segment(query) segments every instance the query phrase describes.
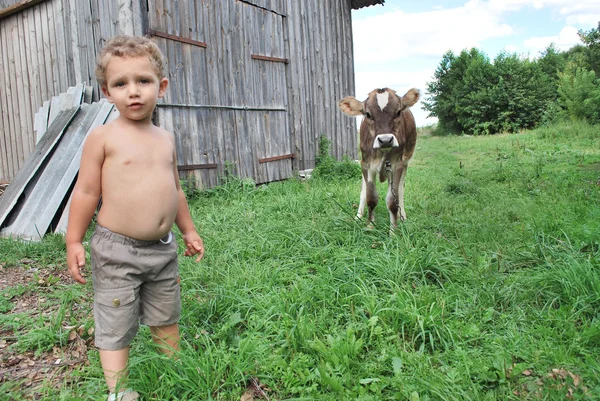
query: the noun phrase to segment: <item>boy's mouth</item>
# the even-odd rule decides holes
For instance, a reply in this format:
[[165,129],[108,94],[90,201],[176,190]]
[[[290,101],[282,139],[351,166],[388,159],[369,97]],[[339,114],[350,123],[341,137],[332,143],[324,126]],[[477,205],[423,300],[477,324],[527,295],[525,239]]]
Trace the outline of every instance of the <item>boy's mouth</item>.
[[134,109],[138,109],[142,107],[144,105],[141,103],[132,103],[128,105],[128,108]]

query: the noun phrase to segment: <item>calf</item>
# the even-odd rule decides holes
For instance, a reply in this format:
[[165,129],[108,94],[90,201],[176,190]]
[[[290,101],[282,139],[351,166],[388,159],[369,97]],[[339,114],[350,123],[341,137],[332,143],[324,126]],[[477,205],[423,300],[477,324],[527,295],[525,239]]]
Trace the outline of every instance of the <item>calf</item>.
[[372,90],[365,101],[361,102],[350,96],[341,100],[338,105],[341,111],[350,116],[357,116],[362,114],[364,118],[360,126],[360,141],[362,177],[362,186],[357,218],[362,218],[366,204],[368,208],[368,219],[371,225],[374,221],[374,209],[379,201],[375,183],[375,178],[378,172],[381,183],[388,177],[388,187],[386,202],[390,216],[391,230],[396,229],[398,216],[404,221],[406,217],[404,206],[404,186],[407,168],[414,151],[417,137],[415,120],[409,108],[419,100],[420,92],[414,88],[409,90],[403,97],[399,97],[394,90],[385,88]]

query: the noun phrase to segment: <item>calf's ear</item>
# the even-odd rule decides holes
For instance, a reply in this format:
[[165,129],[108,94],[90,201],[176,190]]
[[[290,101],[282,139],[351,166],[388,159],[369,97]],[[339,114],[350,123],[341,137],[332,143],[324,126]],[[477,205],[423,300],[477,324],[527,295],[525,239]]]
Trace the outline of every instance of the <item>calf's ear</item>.
[[420,92],[417,88],[412,88],[402,97],[402,101],[404,108],[411,107],[419,100],[420,96]]
[[355,98],[351,96],[348,96],[341,100],[338,104],[339,109],[347,115],[350,116],[355,116],[359,115],[363,113],[363,103],[359,101]]

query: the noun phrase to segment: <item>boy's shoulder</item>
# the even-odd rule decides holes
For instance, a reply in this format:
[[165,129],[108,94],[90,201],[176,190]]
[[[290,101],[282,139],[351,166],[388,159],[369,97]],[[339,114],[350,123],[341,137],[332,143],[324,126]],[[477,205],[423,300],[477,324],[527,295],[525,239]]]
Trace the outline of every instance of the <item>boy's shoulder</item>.
[[105,135],[108,130],[109,130],[108,126],[110,123],[107,125],[100,125],[92,129],[88,134],[86,138],[86,143],[92,143],[97,144],[100,142],[104,142]]

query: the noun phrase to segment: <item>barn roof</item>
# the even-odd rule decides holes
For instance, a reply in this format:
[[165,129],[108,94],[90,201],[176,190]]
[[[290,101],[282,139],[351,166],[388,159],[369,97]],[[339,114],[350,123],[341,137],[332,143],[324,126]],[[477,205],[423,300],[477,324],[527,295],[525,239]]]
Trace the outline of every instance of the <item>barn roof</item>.
[[384,4],[385,0],[351,0],[351,3],[352,9],[358,9],[369,6],[380,4]]

